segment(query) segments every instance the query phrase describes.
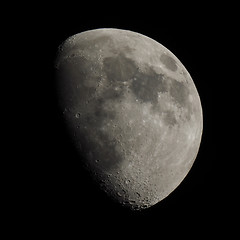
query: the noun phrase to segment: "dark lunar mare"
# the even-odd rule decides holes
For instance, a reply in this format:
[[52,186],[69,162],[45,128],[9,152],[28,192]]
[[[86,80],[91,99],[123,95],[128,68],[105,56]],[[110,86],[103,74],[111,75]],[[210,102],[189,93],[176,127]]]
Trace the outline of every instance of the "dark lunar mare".
[[[158,94],[161,93],[168,92],[178,106],[188,108],[187,98],[189,94],[189,91],[185,84],[177,81],[176,80],[157,73],[149,66],[147,66],[144,72],[139,71],[138,67],[132,59],[128,58],[122,53],[112,57],[106,57],[103,61],[103,70],[106,75],[108,82],[107,87],[101,96],[94,99],[94,105],[93,110],[89,116],[85,116],[84,123],[81,125],[87,125],[90,129],[94,130],[95,134],[91,136],[87,135],[87,131],[82,131],[80,143],[81,142],[84,155],[93,163],[97,162],[97,165],[101,165],[101,169],[109,170],[120,167],[124,160],[119,153],[115,150],[115,146],[118,144],[117,140],[110,139],[108,135],[100,130],[106,120],[114,120],[116,114],[114,111],[103,108],[103,106],[106,102],[121,101],[124,91],[127,91],[127,86],[120,83],[125,82],[129,82],[129,88],[138,100],[143,103],[151,103],[155,112],[159,114],[164,114],[164,122],[170,126],[174,126],[177,122],[174,112],[168,111],[163,112],[158,103]],[[90,88],[82,87],[81,91],[84,95],[89,94]],[[100,160],[97,153],[101,152],[101,158]]]
[[176,62],[173,58],[166,54],[162,54],[160,58],[160,60],[165,66],[165,67],[174,72],[176,71],[178,67],[177,68]]
[[[104,72],[105,72],[109,82],[111,82],[113,89],[109,89],[113,93],[115,87],[119,86],[119,82],[124,82],[126,81],[130,83],[129,88],[138,100],[143,103],[147,103],[148,102],[152,104],[152,108],[162,113],[158,103],[158,94],[161,93],[168,92],[178,106],[186,108],[190,111],[187,117],[189,119],[191,112],[191,107],[188,102],[189,90],[185,83],[179,82],[172,78],[168,77],[163,74],[156,73],[151,66],[147,65],[144,72],[140,71],[139,68],[133,60],[127,57],[122,53],[116,56],[110,57],[105,58],[103,62],[104,64]],[[168,112],[167,117],[169,119],[171,114],[173,118],[173,114],[169,113]],[[169,121],[174,124],[175,120],[173,119]],[[118,93],[121,98],[121,91]],[[174,60],[168,60],[171,62]],[[111,94],[114,95],[114,93]]]
[[[83,83],[90,80],[98,82],[100,80],[99,76],[93,75],[89,69],[93,65],[84,58],[75,56],[74,63],[71,61],[65,63],[60,75],[57,79],[60,79],[60,84],[64,84],[58,89],[63,89],[62,97],[69,106],[73,105],[72,99],[77,99],[77,102],[81,103],[83,112],[86,105],[86,100],[93,101],[91,105],[88,101],[88,107],[93,110],[87,114],[79,114],[76,120],[78,127],[78,144],[82,146],[81,150],[83,157],[88,159],[96,166],[101,165],[101,169],[109,170],[119,167],[124,160],[114,147],[119,143],[110,139],[108,135],[101,130],[106,120],[114,120],[116,113],[112,110],[108,110],[103,107],[106,102],[119,101],[123,98],[123,93],[129,89],[140,102],[145,103],[151,103],[155,113],[164,114],[164,121],[170,126],[177,124],[175,114],[171,111],[167,111],[163,112],[158,102],[158,94],[168,92],[179,107],[188,107],[187,98],[189,93],[187,88],[184,83],[179,82],[162,74],[156,73],[151,67],[147,65],[144,72],[140,71],[139,68],[133,60],[125,56],[124,52],[113,56],[104,58],[103,63],[103,71],[106,75],[107,81],[107,87],[100,96],[96,97],[94,87],[85,86]],[[93,134],[89,134],[87,129],[92,129]],[[101,160],[98,156],[101,151]],[[127,82],[128,86],[121,84]],[[98,68],[98,66],[93,67]]]
[[[201,117],[201,112],[197,114],[198,108],[198,99],[190,77],[188,82],[183,79],[182,68],[178,70],[181,65],[174,56],[162,47],[158,49],[157,44],[151,44],[151,40],[146,39],[140,43],[142,36],[125,31],[111,29],[108,33],[107,29],[92,31],[74,36],[63,44],[57,64],[59,98],[61,102],[61,109],[69,129],[68,132],[88,171],[92,172],[100,186],[106,190],[110,196],[127,205],[131,208],[143,208],[148,207],[167,196],[183,178],[189,167],[196,147],[194,137],[198,136],[197,116]],[[150,48],[149,54],[156,50],[157,55],[142,57],[144,53],[142,45]],[[184,165],[180,166],[180,161],[185,161]],[[155,59],[154,66],[149,62]],[[135,55],[135,51],[140,51],[139,55]],[[158,124],[159,119],[164,124]],[[140,59],[141,66],[137,64]],[[179,150],[179,156],[175,153]],[[134,118],[136,122],[132,124]],[[149,111],[148,115],[144,116]]]

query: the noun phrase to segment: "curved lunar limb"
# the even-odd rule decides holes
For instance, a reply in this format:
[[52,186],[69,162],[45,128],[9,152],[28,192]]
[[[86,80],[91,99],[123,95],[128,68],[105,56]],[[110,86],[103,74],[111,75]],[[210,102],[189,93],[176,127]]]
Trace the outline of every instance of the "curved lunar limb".
[[141,209],[149,207],[159,202],[171,193],[181,182],[189,171],[196,157],[200,144],[203,125],[202,110],[199,96],[193,81],[186,69],[176,56],[159,43],[143,35],[130,31],[115,29],[98,29],[80,33],[68,38],[59,48],[55,66],[59,104],[64,117],[69,134],[82,160],[93,175],[100,187],[121,204],[134,209]]

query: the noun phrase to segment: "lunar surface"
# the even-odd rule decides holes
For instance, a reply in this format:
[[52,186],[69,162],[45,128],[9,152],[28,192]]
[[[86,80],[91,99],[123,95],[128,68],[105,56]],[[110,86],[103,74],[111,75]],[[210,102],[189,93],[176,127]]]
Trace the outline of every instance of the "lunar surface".
[[57,88],[59,103],[68,131],[81,160],[90,172],[97,183],[109,196],[121,204],[135,210],[147,208],[157,203],[166,197],[178,186],[188,173],[196,157],[200,144],[203,125],[202,110],[199,96],[191,76],[177,57],[161,44],[150,38],[135,32],[116,29],[97,29],[80,33],[70,37],[59,47],[55,65]]

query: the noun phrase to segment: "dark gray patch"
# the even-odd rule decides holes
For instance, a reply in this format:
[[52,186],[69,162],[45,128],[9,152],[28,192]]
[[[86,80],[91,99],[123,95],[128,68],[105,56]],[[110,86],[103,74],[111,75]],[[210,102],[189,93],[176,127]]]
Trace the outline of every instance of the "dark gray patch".
[[176,71],[177,69],[176,61],[171,57],[170,56],[166,54],[162,54],[160,58],[161,62],[165,65],[165,67],[172,71]]
[[[116,116],[115,112],[104,108],[104,103],[119,100],[123,97],[123,91],[125,91],[125,87],[118,82],[123,81],[127,81],[133,77],[134,73],[137,69],[132,61],[128,59],[121,55],[116,56],[118,57],[113,57],[105,58],[103,63],[104,65],[104,70],[108,79],[108,83],[105,90],[102,94],[102,96],[94,99],[95,103],[94,103],[92,112],[85,116],[80,124],[82,131],[82,136],[79,140],[83,148],[83,154],[85,158],[97,167],[101,168],[99,169],[110,170],[114,168],[119,168],[123,160],[121,156],[116,149],[118,143],[110,138],[107,133],[105,133],[100,129],[104,126],[104,122],[113,120]],[[96,158],[98,161],[96,162]]]
[[143,102],[149,102],[155,105],[158,103],[158,93],[161,92],[165,92],[167,91],[167,87],[166,83],[162,74],[157,74],[154,70],[149,67],[147,71],[143,73],[144,72],[137,72],[135,76],[136,80],[132,82],[130,88],[135,95],[137,99],[138,99]]
[[122,52],[123,54],[127,52],[127,53],[131,53],[135,51],[135,48],[133,47],[131,47],[127,45],[121,47],[120,46],[116,47],[118,48],[114,47],[111,49],[110,50],[111,52],[117,55],[120,53],[118,52]]
[[96,107],[95,114],[95,115],[97,118],[99,122],[103,122],[104,119],[111,120],[115,119],[115,115],[116,116],[115,112],[107,110],[103,110],[102,108],[98,107]]
[[189,94],[189,90],[185,84],[181,82],[179,82],[173,79],[171,79],[170,90],[169,89],[170,94],[173,98],[177,104],[178,104],[182,107],[186,107],[186,105],[188,98]]
[[172,78],[168,78],[169,86],[169,93],[175,103],[180,107],[182,107],[186,109],[187,111],[181,118],[184,120],[188,120],[191,118],[192,110],[192,105],[190,101],[189,102],[189,97],[190,91],[188,87],[187,83],[179,82]]
[[77,144],[81,145],[80,153],[83,160],[91,165],[93,169],[99,168],[100,171],[104,170],[108,170],[115,169],[119,168],[123,160],[123,159],[116,149],[117,141],[112,140],[108,133],[103,132],[101,128],[104,126],[104,122],[109,121],[116,118],[116,116],[114,111],[103,109],[104,100],[99,99],[99,101],[96,101],[91,111],[87,113],[82,114],[77,120],[78,124],[76,139]]
[[165,125],[171,126],[175,126],[173,125],[177,124],[177,119],[176,121],[175,115],[173,111],[167,111],[165,112],[164,113],[164,118],[163,118],[165,123],[167,124]]
[[[130,85],[130,89],[136,97],[139,100],[143,102],[149,102],[153,104],[153,108],[158,102],[158,92],[167,92],[167,85],[163,75],[162,74],[158,74],[149,66],[145,72],[140,72],[138,67],[133,59],[127,58],[124,54],[120,54],[114,57],[108,57],[103,60],[104,66],[104,70],[107,76],[108,81],[112,84],[114,90],[114,86],[119,86],[119,82],[125,81],[129,81]],[[111,90],[112,93],[106,92],[106,96],[111,95],[114,97],[120,97],[122,92],[118,90],[118,92]]]
[[98,99],[96,104],[94,108],[94,117],[93,117],[96,121],[93,125],[92,127],[94,128],[103,126],[103,122],[106,120],[114,120],[116,117],[116,113],[113,111],[106,109],[103,108],[103,105],[106,100],[102,99]]
[[[122,155],[117,152],[115,148],[117,144],[117,142],[109,138],[109,136],[101,131],[100,130],[96,132],[96,134],[89,135],[87,130],[81,132],[81,137],[79,142],[82,146],[81,155],[84,161],[88,162],[91,165],[96,169],[97,168],[101,171],[105,171],[103,170],[110,171],[108,170],[116,169],[120,167],[123,160]],[[89,131],[92,132],[92,130]]]
[[104,120],[109,120],[107,121],[114,120],[116,116],[116,115],[115,111],[104,108],[104,104],[109,101],[120,100],[123,95],[123,88],[119,88],[118,90],[115,90],[111,88],[108,88],[103,92],[102,97],[97,98],[94,107],[94,117],[92,117],[98,121],[93,124],[93,128],[97,127],[101,127],[103,124]]
[[103,95],[104,97],[104,99],[109,100],[109,99],[114,100],[121,98],[123,95],[124,88],[115,83],[116,84],[112,84],[112,87],[105,90]]
[[120,54],[115,57],[109,57],[105,58],[103,62],[104,66],[104,71],[106,74],[109,81],[127,81],[131,79],[134,75],[136,73],[137,69],[134,63],[131,59],[127,58],[122,54]]

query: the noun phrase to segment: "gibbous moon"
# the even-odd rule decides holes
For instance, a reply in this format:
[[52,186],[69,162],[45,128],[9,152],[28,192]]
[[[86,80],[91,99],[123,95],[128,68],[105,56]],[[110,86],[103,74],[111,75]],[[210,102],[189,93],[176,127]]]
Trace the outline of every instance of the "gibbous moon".
[[135,210],[147,208],[157,203],[169,195],[178,186],[188,173],[196,157],[200,145],[203,126],[202,110],[199,95],[190,74],[176,56],[161,44],[150,38],[138,33],[131,31],[107,28],[88,31],[69,37],[59,48],[55,66],[58,98],[60,107],[70,136],[79,156],[101,188],[112,198],[121,204]]

